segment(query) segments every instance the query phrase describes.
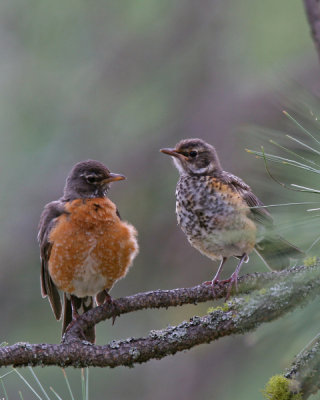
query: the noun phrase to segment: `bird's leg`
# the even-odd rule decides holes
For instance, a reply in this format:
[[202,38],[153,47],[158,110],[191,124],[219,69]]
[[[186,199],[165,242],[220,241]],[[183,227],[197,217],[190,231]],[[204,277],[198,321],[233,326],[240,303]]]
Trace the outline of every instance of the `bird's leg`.
[[[77,297],[73,295],[70,296],[71,309],[72,315],[72,319],[71,321],[66,328],[65,331],[66,332],[73,326],[79,317],[80,316],[77,309],[77,305],[76,300],[77,302]],[[85,336],[84,332],[81,327],[80,330],[80,336],[82,339],[86,339],[86,334]]]
[[212,280],[213,281],[208,281],[204,282],[205,284],[214,286],[215,284],[220,282],[219,279],[219,277],[223,268],[223,266],[227,260],[227,257],[223,257],[220,264],[218,269],[217,272]]
[[214,277],[212,280],[212,286],[216,283],[220,282],[219,281],[219,277],[221,272],[223,268],[223,266],[227,260],[227,257],[223,257],[220,264],[215,276]]
[[114,325],[116,319],[119,315],[117,308],[112,298],[109,293],[109,289],[105,289],[103,292],[103,293],[105,297],[103,304],[109,304],[112,310],[112,325]]
[[243,263],[247,261],[248,260],[248,256],[245,252],[241,257],[239,262],[235,270],[229,279],[230,283],[227,294],[226,299],[227,301],[230,296],[233,284],[235,285],[236,293],[238,289],[238,287],[237,282],[239,273]]
[[204,282],[205,284],[210,285],[211,285],[213,295],[215,298],[216,294],[214,289],[214,285],[218,283],[218,284],[222,281],[219,281],[219,277],[222,270],[223,266],[227,259],[227,257],[223,257],[220,264],[218,269],[217,272],[212,280],[213,281],[208,281]]
[[72,295],[71,294],[70,302],[71,300],[72,317],[72,321],[76,321],[79,317],[79,314],[77,310],[76,301],[76,297]]

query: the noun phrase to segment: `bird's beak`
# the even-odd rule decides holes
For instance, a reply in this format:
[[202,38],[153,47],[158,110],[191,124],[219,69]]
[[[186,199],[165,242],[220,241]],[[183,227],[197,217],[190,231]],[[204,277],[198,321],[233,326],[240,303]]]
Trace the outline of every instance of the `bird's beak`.
[[164,149],[160,149],[160,153],[161,152],[168,155],[181,159],[186,159],[187,157],[177,151],[176,149],[172,148],[162,148]]
[[123,180],[127,179],[126,178],[124,175],[112,173],[109,173],[109,174],[108,178],[104,179],[102,182],[103,184],[107,184],[113,182]]

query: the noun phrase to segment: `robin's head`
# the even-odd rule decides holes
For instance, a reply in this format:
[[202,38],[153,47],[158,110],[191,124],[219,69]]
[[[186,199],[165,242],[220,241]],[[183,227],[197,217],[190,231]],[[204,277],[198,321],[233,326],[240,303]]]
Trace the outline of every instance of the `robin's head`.
[[181,174],[202,175],[208,175],[213,174],[222,170],[215,148],[201,139],[186,139],[181,141],[173,148],[166,148],[159,150],[163,153],[172,156],[175,165]]
[[98,161],[92,160],[88,160],[77,163],[70,172],[67,178],[64,190],[64,199],[71,200],[78,198],[93,198],[106,196],[110,183],[116,181],[126,179],[123,175],[111,173],[105,165]]

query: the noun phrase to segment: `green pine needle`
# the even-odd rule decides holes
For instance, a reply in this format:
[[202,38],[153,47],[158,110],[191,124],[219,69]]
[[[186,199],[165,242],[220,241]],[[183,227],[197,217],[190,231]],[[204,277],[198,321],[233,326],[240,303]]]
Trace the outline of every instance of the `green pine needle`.
[[29,367],[29,369],[35,380],[40,388],[42,392],[45,396],[47,400],[51,400],[50,399],[48,395],[44,389],[38,378],[35,373],[33,369],[34,368]]
[[319,141],[305,128],[293,117],[286,111],[283,111],[283,114],[286,116],[300,128],[302,132],[303,132],[310,137],[316,142],[319,144],[320,144],[320,141]]
[[67,375],[65,371],[66,370],[62,368],[62,369],[64,376],[69,392],[71,399],[71,400],[75,400],[73,395],[69,381]]
[[33,393],[38,399],[42,400],[42,398],[40,396],[35,390],[29,383],[22,375],[18,370],[14,368],[14,370],[23,381]]
[[319,167],[320,167],[320,165],[313,161],[306,158],[291,150],[279,144],[273,140],[271,138],[270,143],[280,148],[288,153],[293,155],[298,158],[306,162],[316,166]]
[[51,386],[50,389],[54,394],[57,398],[59,400],[63,400],[56,392]]
[[320,155],[320,151],[317,150],[310,146],[298,139],[293,137],[292,136],[287,134],[286,137],[295,142],[299,144],[303,147],[304,147],[318,155]]

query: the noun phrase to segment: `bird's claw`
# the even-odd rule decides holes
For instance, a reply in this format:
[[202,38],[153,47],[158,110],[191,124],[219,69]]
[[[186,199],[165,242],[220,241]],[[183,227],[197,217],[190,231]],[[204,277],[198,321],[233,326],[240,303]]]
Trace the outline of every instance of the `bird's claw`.
[[106,293],[105,304],[108,304],[111,309],[112,319],[112,325],[114,325],[116,319],[120,314],[116,305],[114,301],[110,295],[108,294],[110,293]]
[[235,271],[228,280],[225,281],[229,284],[227,292],[226,299],[225,298],[226,302],[230,297],[233,285],[234,285],[235,289],[235,292],[239,291],[238,290],[238,275]]

